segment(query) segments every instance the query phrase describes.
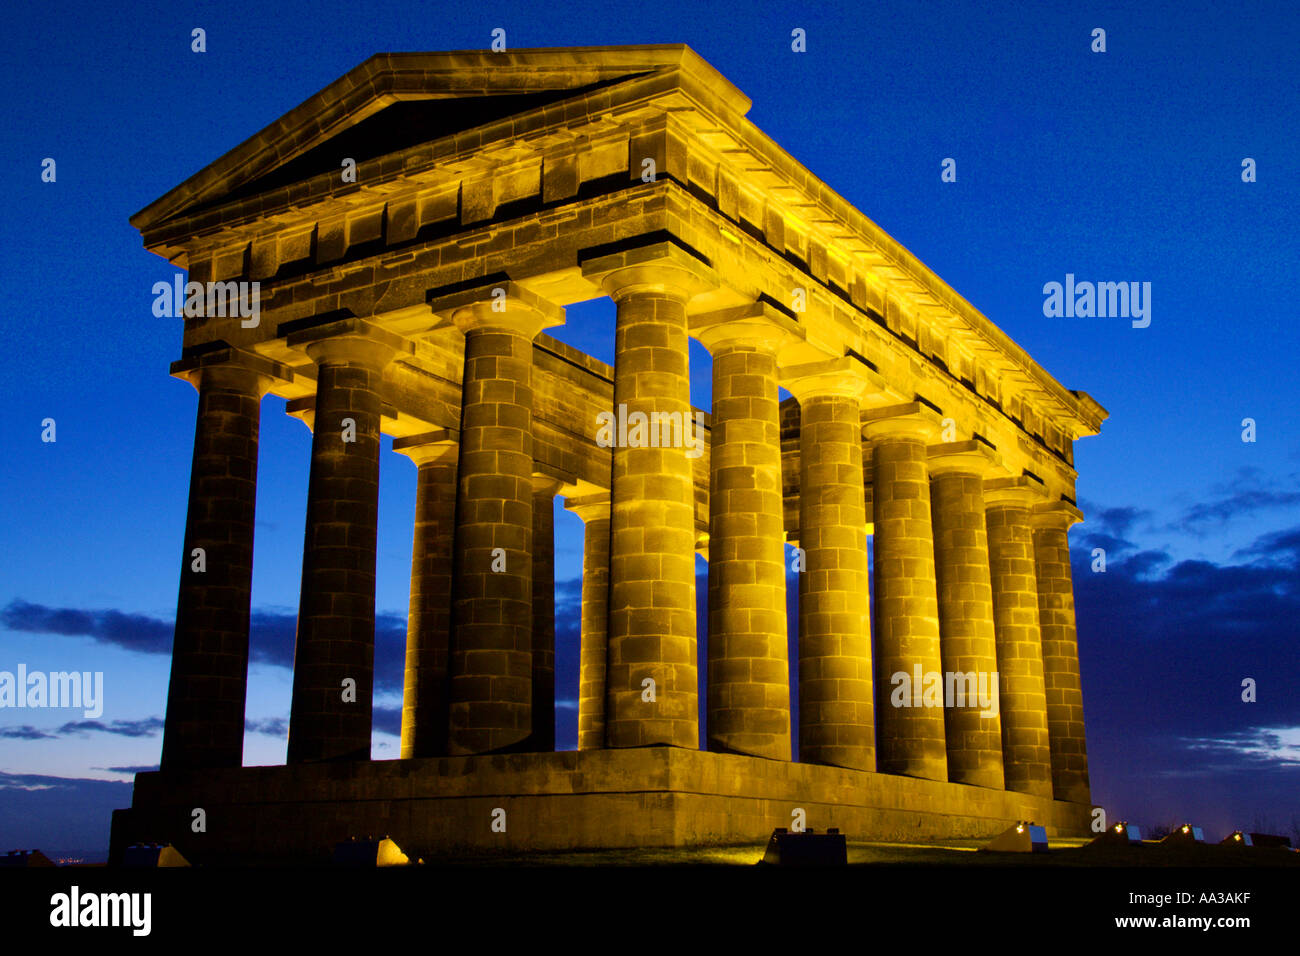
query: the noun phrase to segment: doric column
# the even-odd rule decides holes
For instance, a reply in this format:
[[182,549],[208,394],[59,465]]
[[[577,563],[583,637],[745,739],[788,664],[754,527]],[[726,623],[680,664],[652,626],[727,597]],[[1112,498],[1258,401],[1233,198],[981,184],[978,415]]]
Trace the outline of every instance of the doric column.
[[692,333],[712,353],[712,410],[710,436],[710,527],[708,545],[707,737],[709,750],[786,760],[791,758],[790,701],[777,355],[782,348],[802,338],[796,323],[761,303],[693,318]]
[[[874,548],[878,631],[876,644],[878,681],[878,767],[881,771],[947,781],[945,721],[942,706],[929,706],[915,680],[943,680],[926,446],[939,436],[939,416],[927,407],[915,402],[873,410],[865,416],[864,435],[872,442]],[[912,694],[894,693],[910,687]]]
[[451,433],[444,431],[393,440],[393,450],[411,457],[418,468],[405,665],[400,755],[403,759],[445,755],[449,714],[448,671],[451,621],[452,565],[458,445]]
[[533,731],[532,698],[533,595],[532,590],[533,485],[532,386],[533,339],[544,328],[563,323],[563,310],[507,280],[433,299],[433,311],[466,333],[454,554],[455,575],[450,688],[448,752],[453,755],[524,750]]
[[288,763],[328,760],[368,760],[370,755],[372,720],[375,582],[382,370],[401,346],[402,341],[359,320],[347,320],[289,336],[290,347],[303,347],[318,366],[313,433],[288,748]]
[[799,619],[799,761],[875,771],[876,759],[868,569],[861,427],[861,399],[874,386],[867,367],[851,357],[786,368],[782,383],[799,401],[801,458],[799,544],[804,553],[804,569],[800,576]]
[[605,743],[606,664],[608,635],[610,500],[606,492],[568,499],[566,507],[584,521],[584,544],[582,577],[578,731],[578,750],[604,749]]
[[981,443],[975,440],[934,445],[928,449],[941,650],[946,692],[949,679],[960,692],[944,710],[949,781],[995,789],[1004,788],[1001,729],[1000,731],[998,665],[983,488],[984,479],[996,463],[996,457]]
[[561,488],[562,481],[535,473],[533,477],[532,618],[532,736],[528,743],[528,750],[536,752],[549,752],[555,750],[555,611],[554,498]]
[[1082,512],[1064,500],[1037,506],[1033,513],[1033,532],[1054,795],[1056,799],[1088,804],[1091,800],[1087,763],[1085,731],[1068,535],[1069,526],[1083,520]]
[[227,349],[174,363],[172,373],[191,381],[199,395],[161,764],[163,770],[241,767],[248,655],[260,402],[272,381],[270,362]]
[[696,539],[691,446],[699,440],[689,392],[687,301],[711,286],[707,266],[672,243],[659,243],[586,261],[583,274],[600,282],[617,306],[613,412],[620,427],[613,437],[608,665],[607,670],[606,747],[669,745],[699,748],[694,555]]
[[1051,766],[1039,620],[1038,593],[1030,509],[1044,498],[1041,485],[1024,476],[985,482],[990,573],[993,592],[1000,683],[1004,773],[1006,789],[1046,797],[1052,797]]

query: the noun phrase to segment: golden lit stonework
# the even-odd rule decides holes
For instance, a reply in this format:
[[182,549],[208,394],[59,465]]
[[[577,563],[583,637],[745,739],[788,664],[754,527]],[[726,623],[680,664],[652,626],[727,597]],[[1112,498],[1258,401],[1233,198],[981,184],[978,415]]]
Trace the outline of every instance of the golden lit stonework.
[[[387,835],[412,859],[462,850],[757,844],[795,818],[863,840],[992,835],[1030,819],[1054,835],[1086,833],[1090,804],[1067,532],[1077,520],[1073,440],[1096,433],[1107,413],[1087,394],[1062,387],[980,312],[745,119],[751,101],[688,48],[667,46],[376,55],[134,216],[146,247],[187,271],[203,294],[184,304],[184,350],[171,369],[200,392],[162,769],[137,776],[133,806],[114,816],[114,852],[135,841],[172,843],[194,862],[318,858],[341,840]],[[314,429],[287,766],[242,768],[259,410],[264,394],[278,395]],[[370,761],[380,433],[419,467],[400,760]],[[577,752],[554,752],[554,545],[550,503],[557,493],[585,524]],[[605,296],[617,305],[613,368],[551,338],[568,305]],[[792,713],[785,589],[792,560],[799,584],[798,713]],[[691,337],[712,355],[712,410],[691,408],[688,368]],[[707,670],[697,667],[696,553],[708,558]],[[223,824],[193,833],[192,807]],[[873,536],[875,588],[868,587],[867,535]]]

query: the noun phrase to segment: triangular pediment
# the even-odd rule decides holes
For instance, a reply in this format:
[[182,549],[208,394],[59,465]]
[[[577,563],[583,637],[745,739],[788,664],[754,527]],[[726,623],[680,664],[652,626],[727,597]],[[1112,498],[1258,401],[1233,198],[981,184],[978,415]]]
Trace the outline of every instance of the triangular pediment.
[[376,54],[133,216],[130,222],[142,231],[192,212],[339,169],[340,155],[362,161],[533,110],[597,89],[674,69],[708,75],[714,85],[720,81],[740,113],[747,112],[749,101],[684,44],[527,50],[494,53],[486,51]]

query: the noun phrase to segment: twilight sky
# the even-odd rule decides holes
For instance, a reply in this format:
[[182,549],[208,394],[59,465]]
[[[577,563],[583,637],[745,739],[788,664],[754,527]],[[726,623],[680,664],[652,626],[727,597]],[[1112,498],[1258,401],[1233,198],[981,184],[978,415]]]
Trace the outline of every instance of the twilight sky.
[[[0,851],[19,845],[102,855],[110,808],[128,805],[131,773],[158,763],[197,394],[166,371],[180,350],[181,322],[153,318],[151,286],[177,270],[144,250],[127,217],[377,51],[484,49],[499,26],[511,48],[687,42],[753,100],[750,118],[788,152],[917,255],[1067,387],[1086,390],[1111,412],[1100,435],[1075,444],[1084,523],[1071,533],[1094,801],[1115,817],[1156,824],[1190,819],[1217,836],[1237,826],[1291,831],[1300,792],[1300,430],[1294,302],[1300,113],[1293,63],[1300,23],[1295,4],[1097,4],[811,3],[650,6],[640,3],[237,3],[137,3],[129,11],[86,3],[27,4],[9,14],[2,59],[11,92],[0,144],[9,167],[8,214],[1,218],[0,421],[6,455],[0,492],[0,669],[103,671],[105,712],[0,709]],[[246,763],[283,762],[311,434],[271,397],[263,404]],[[381,464],[375,759],[395,758],[415,479],[409,460],[386,452]],[[576,617],[582,524],[557,505],[559,745],[576,741]],[[1151,325],[1139,329],[1123,318],[1045,318],[1043,285],[1078,280],[1151,282]],[[557,337],[611,363],[614,307],[606,300],[573,307]],[[709,408],[708,354],[692,343],[693,401]],[[208,53],[189,52],[192,28],[206,29]],[[1244,677],[1258,681],[1258,702],[1240,701]],[[807,31],[807,53],[790,51],[793,28]],[[941,161],[956,159],[957,182],[940,182]],[[41,182],[43,158],[56,159],[57,182]],[[44,418],[56,419],[57,442],[40,441]],[[1106,53],[1090,52],[1095,27],[1106,29]],[[1095,547],[1107,550],[1106,572],[1089,569]],[[1244,158],[1256,160],[1257,182],[1242,182]],[[1242,442],[1243,418],[1256,421],[1256,442]]]

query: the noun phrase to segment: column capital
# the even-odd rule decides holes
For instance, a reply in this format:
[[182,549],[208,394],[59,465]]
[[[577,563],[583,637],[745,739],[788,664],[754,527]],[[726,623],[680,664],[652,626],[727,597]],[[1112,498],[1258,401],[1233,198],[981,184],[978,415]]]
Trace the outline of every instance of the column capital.
[[393,439],[393,450],[407,456],[418,466],[437,463],[456,464],[459,445],[459,437],[456,430],[444,428],[421,434]]
[[872,409],[863,416],[862,435],[870,441],[894,438],[915,438],[931,443],[940,436],[942,428],[942,417],[934,409],[918,401]]
[[867,395],[884,390],[884,382],[880,376],[861,361],[853,356],[846,355],[838,358],[781,368],[780,384],[801,403],[810,398],[823,397],[846,397],[860,401]]
[[561,325],[566,321],[564,309],[507,278],[503,277],[496,281],[488,280],[469,287],[446,292],[434,290],[429,295],[428,303],[436,318],[434,329],[454,326],[464,333],[482,330],[493,330],[513,332],[532,338],[545,329]]
[[379,372],[400,354],[410,354],[412,346],[402,337],[360,318],[349,317],[298,331],[287,336],[286,343],[289,348],[302,349],[317,364],[363,365]]
[[779,359],[782,353],[803,342],[806,334],[795,320],[763,301],[756,301],[743,306],[698,314],[688,317],[689,332],[713,354],[731,347],[749,348],[767,353]]
[[532,488],[535,495],[548,495],[553,498],[565,484],[563,480],[542,472],[534,472],[532,476]]
[[695,553],[707,562],[709,561],[710,535],[707,531],[703,531],[696,534],[695,549]]
[[929,472],[932,477],[952,474],[967,475],[983,478],[987,478],[1000,468],[1001,460],[997,453],[982,442],[973,439],[964,441],[932,445],[927,450]]
[[575,514],[586,524],[593,520],[608,520],[610,516],[611,499],[608,491],[584,495],[567,497],[565,504],[565,509]]
[[986,508],[1005,507],[1013,507],[1030,509],[1046,500],[1046,491],[1041,483],[1023,475],[1018,476],[997,478],[984,482],[984,496]]
[[663,241],[586,260],[581,265],[583,276],[596,283],[616,301],[640,293],[667,295],[688,302],[694,297],[717,288],[719,283],[710,266],[675,243]]
[[294,373],[289,367],[260,355],[229,346],[223,343],[214,343],[217,347],[186,355],[170,364],[170,374],[190,383],[198,390],[211,385],[236,389],[263,397],[277,381],[287,383],[294,381]]
[[1084,517],[1080,509],[1069,502],[1061,500],[1037,504],[1033,509],[1031,516],[1032,524],[1035,530],[1048,529],[1067,531],[1072,525],[1083,521]]

